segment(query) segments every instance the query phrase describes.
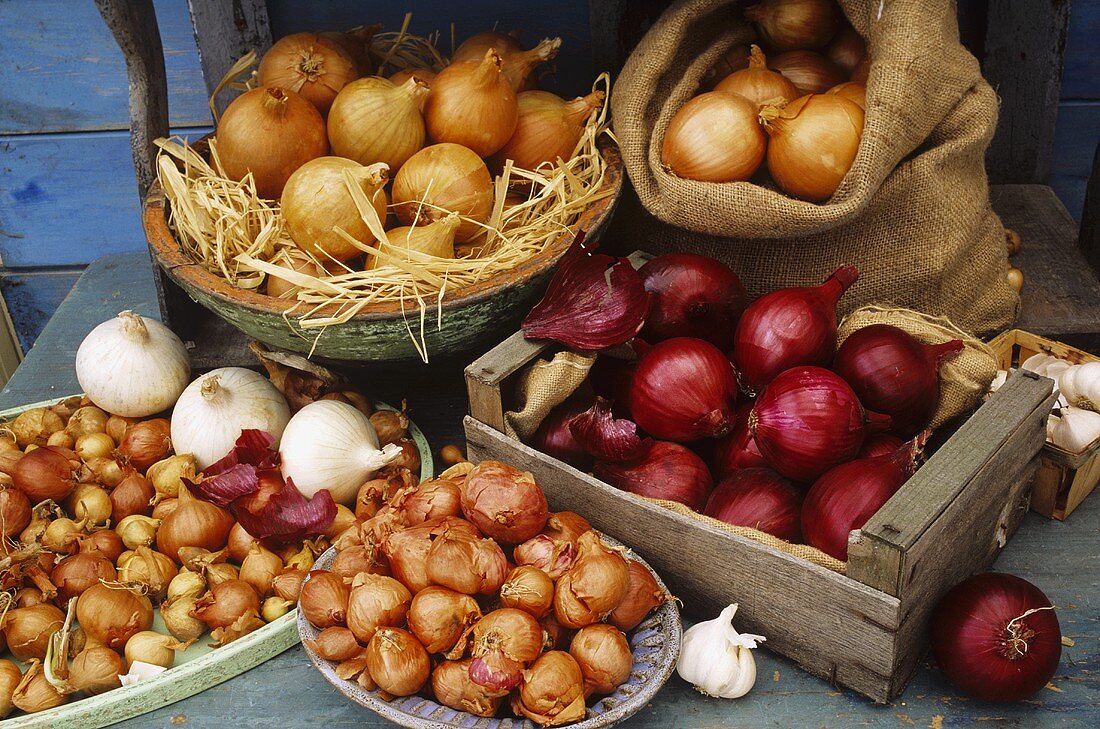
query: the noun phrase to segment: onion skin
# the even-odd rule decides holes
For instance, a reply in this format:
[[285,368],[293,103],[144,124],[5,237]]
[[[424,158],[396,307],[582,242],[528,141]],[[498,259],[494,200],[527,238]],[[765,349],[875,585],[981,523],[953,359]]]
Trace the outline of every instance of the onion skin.
[[434,540],[428,554],[427,563],[427,576],[432,582],[465,594],[491,595],[497,592],[507,577],[508,569],[507,558],[497,543],[491,539],[482,539],[470,535],[461,530],[448,530]]
[[892,453],[902,446],[904,441],[896,436],[890,435],[886,433],[877,433],[868,436],[865,440],[857,456],[859,458],[871,458]]
[[524,610],[539,619],[547,614],[552,606],[554,590],[554,584],[548,575],[536,566],[522,565],[511,571],[500,590],[501,606]]
[[749,428],[760,451],[771,467],[788,478],[797,482],[810,482],[834,466],[850,460],[857,454],[867,433],[887,429],[890,417],[867,413],[852,390],[838,375],[819,367],[800,366],[787,370],[774,379],[759,397],[750,415]]
[[281,38],[265,53],[259,66],[259,85],[264,86],[276,86],[296,92],[316,107],[322,116],[326,115],[340,90],[350,81],[358,76],[357,63],[350,53],[335,41],[318,34],[310,33],[295,33]]
[[81,594],[77,601],[76,618],[88,637],[115,650],[122,650],[132,634],[151,629],[153,619],[153,611],[151,603],[147,597],[124,589],[112,589],[100,583],[90,587]]
[[866,57],[867,50],[865,41],[850,24],[845,24],[829,44],[825,51],[825,55],[834,63],[844,71],[849,74],[853,73],[862,60]]
[[749,527],[772,535],[790,542],[797,542],[800,537],[800,515],[802,503],[802,496],[798,489],[786,479],[768,468],[750,468],[736,471],[718,483],[709,498],[703,513],[732,525]]
[[747,68],[732,72],[716,85],[714,90],[736,94],[748,99],[759,107],[765,103],[784,104],[802,95],[792,82],[780,73],[767,68],[766,57],[758,46],[752,44]]
[[629,587],[621,602],[608,616],[607,622],[625,632],[632,630],[642,623],[655,608],[667,601],[670,597],[658,584],[648,568],[637,560],[627,559],[629,575]]
[[[815,202],[823,202],[831,198],[847,174],[857,154],[864,124],[864,111],[860,106],[839,94],[814,94],[795,100],[779,111],[770,106],[760,110],[769,139],[767,155],[769,173],[784,192],[800,199]],[[820,150],[830,150],[830,154],[822,155]]]
[[60,502],[69,495],[75,487],[79,460],[73,452],[53,446],[43,446],[24,455],[16,462],[11,474],[15,487],[24,493],[33,504],[48,499]]
[[636,424],[626,419],[613,418],[610,402],[601,397],[597,397],[595,404],[588,410],[573,417],[569,422],[569,429],[574,438],[593,456],[598,460],[615,462],[624,462],[636,459],[644,453],[646,446],[638,434]]
[[670,121],[663,140],[661,156],[663,166],[672,174],[681,178],[707,182],[731,182],[747,180],[756,172],[764,158],[767,144],[766,136],[756,120],[757,106],[751,101],[739,95],[718,91],[704,93],[689,100]]
[[333,103],[327,122],[327,133],[334,155],[354,160],[363,165],[371,165],[381,162],[396,171],[414,154],[424,146],[426,131],[420,109],[428,92],[428,84],[416,77],[408,79],[400,85],[386,79],[372,76],[356,80],[344,87]]
[[582,394],[575,395],[556,407],[549,413],[529,440],[531,446],[547,455],[562,461],[582,471],[589,471],[595,460],[580,444],[573,435],[568,425],[572,418],[588,410],[592,399]]
[[542,655],[524,674],[518,693],[511,698],[512,711],[527,717],[541,726],[565,724],[583,719],[585,715],[585,696],[583,675],[577,662],[570,654],[560,651],[551,651]]
[[804,365],[829,366],[835,354],[837,329],[836,306],[841,296],[858,278],[859,272],[855,266],[848,265],[838,269],[820,286],[779,289],[762,296],[747,307],[738,324],[734,341],[733,356],[743,383],[758,393],[781,372],[795,366]]
[[708,256],[686,253],[668,253],[651,258],[639,269],[646,291],[651,294],[650,310],[640,334],[649,344],[680,336],[692,337],[708,341],[726,352],[732,347],[737,323],[747,304],[747,295],[744,286],[735,272],[726,265]]
[[952,684],[970,696],[989,701],[1020,701],[1032,695],[1046,686],[1056,673],[1061,655],[1061,633],[1058,619],[1049,599],[1038,588],[1023,579],[1008,574],[986,573],[971,577],[952,588],[940,601],[931,618],[931,644],[937,660]]
[[514,89],[502,70],[500,55],[493,49],[489,49],[481,60],[452,63],[436,75],[424,108],[424,117],[429,135],[434,142],[452,142],[466,147],[482,157],[488,157],[502,148],[512,136],[518,123],[518,106]]
[[848,80],[845,72],[819,53],[806,50],[794,50],[771,57],[769,67],[791,81],[799,93],[798,95],[820,94]]
[[10,610],[5,617],[4,626],[8,649],[16,659],[25,661],[35,658],[40,660],[44,659],[50,635],[61,628],[66,616],[52,604],[44,603]]
[[7,538],[14,537],[20,533],[30,524],[32,515],[31,505],[25,493],[17,488],[1,488],[0,493],[0,536]]
[[503,698],[490,690],[477,684],[471,680],[469,673],[473,658],[460,661],[445,661],[439,664],[432,673],[431,679],[433,694],[440,703],[458,711],[465,711],[477,716],[494,717]]
[[347,616],[347,625],[359,642],[368,643],[380,629],[403,625],[413,596],[406,587],[391,577],[369,574],[361,574],[355,578],[349,597]]
[[321,630],[331,627],[346,625],[350,592],[350,588],[343,578],[331,572],[316,570],[309,573],[309,579],[300,586],[299,607],[308,621],[315,627]]
[[579,629],[571,642],[569,652],[580,668],[583,676],[586,695],[613,693],[617,687],[629,678],[633,663],[632,651],[625,635],[618,629],[610,625],[599,623]]
[[413,597],[407,615],[409,628],[430,654],[441,653],[451,650],[458,641],[463,632],[482,617],[481,610],[473,597],[439,586],[431,586],[420,591]]
[[757,4],[745,9],[745,17],[755,24],[761,37],[769,47],[779,50],[825,47],[836,34],[843,19],[835,0],[763,0]]
[[371,679],[384,691],[393,696],[407,696],[417,693],[429,677],[431,666],[429,656],[423,647],[411,633],[402,629],[389,627],[378,630],[370,640],[366,651],[367,665]]
[[826,93],[838,95],[849,100],[856,104],[866,112],[866,90],[863,85],[853,82],[846,82],[830,88]]
[[590,113],[602,107],[604,100],[604,92],[596,91],[568,102],[554,94],[543,91],[525,91],[517,95],[517,127],[507,142],[492,158],[492,165],[497,169],[502,169],[507,160],[512,160],[515,166],[532,171],[545,163],[554,164],[558,159],[569,161],[582,135]]
[[440,220],[453,211],[470,221],[463,220],[455,234],[455,241],[459,243],[470,241],[482,233],[483,229],[478,223],[486,223],[492,211],[494,199],[493,181],[486,165],[478,155],[459,144],[441,143],[426,147],[415,154],[402,166],[395,177],[392,192],[393,203],[398,219],[407,226],[422,221]]
[[554,598],[554,614],[558,622],[566,628],[580,628],[601,620],[621,603],[630,587],[629,571],[625,558],[618,552],[606,547],[594,530],[581,535],[578,541],[578,558],[571,568],[557,581]]
[[637,461],[624,464],[596,463],[594,469],[596,477],[616,487],[644,497],[676,501],[698,511],[702,509],[713,486],[713,481],[704,461],[686,446],[664,441],[653,441],[648,451]]
[[545,527],[548,516],[548,507],[544,493],[535,481],[533,475],[497,461],[486,460],[478,464],[467,476],[461,490],[461,507],[464,515],[487,536],[497,540],[513,544],[518,544],[532,538]]
[[761,454],[747,425],[753,404],[747,403],[737,409],[734,430],[716,442],[712,459],[712,470],[717,479],[723,479],[737,470],[767,466],[767,462]]

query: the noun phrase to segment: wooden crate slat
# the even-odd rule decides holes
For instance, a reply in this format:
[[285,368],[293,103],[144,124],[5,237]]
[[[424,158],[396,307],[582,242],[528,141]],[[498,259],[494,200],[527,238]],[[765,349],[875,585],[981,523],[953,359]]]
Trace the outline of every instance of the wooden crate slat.
[[[215,0],[188,0],[189,7],[204,78],[208,92],[211,93],[231,66],[251,49],[261,54],[272,45],[272,38],[266,0],[235,0],[231,3]],[[219,115],[238,93],[227,89],[219,94],[215,102]]]
[[506,408],[502,398],[502,382],[538,357],[552,345],[547,341],[538,342],[526,340],[521,332],[517,332],[469,365],[465,371],[471,415],[478,420],[500,431],[504,430],[503,414]]

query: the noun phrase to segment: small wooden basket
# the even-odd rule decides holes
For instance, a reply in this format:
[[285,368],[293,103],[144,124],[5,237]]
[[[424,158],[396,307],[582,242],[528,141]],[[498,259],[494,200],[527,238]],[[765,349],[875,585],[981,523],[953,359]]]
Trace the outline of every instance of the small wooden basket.
[[[1100,442],[1080,453],[1072,453],[1047,441],[1041,452],[1041,463],[1032,489],[1031,509],[1049,518],[1063,520],[1072,513],[1100,482]],[[1046,353],[1076,364],[1099,361],[1100,358],[1084,351],[1022,330],[1012,329],[991,340],[990,345],[998,355],[1000,368],[1007,370],[1018,365],[1033,355]]]

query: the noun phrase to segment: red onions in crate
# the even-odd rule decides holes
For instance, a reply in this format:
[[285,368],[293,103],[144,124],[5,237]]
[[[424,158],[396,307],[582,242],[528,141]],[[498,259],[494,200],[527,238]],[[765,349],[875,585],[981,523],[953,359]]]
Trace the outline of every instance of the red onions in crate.
[[642,457],[629,463],[596,462],[594,469],[595,476],[616,487],[642,496],[680,502],[698,511],[703,507],[713,485],[712,477],[704,462],[690,449],[680,444],[662,441],[651,441],[649,447]]
[[850,384],[865,407],[890,415],[892,419],[891,432],[903,437],[912,436],[930,422],[939,400],[939,385],[938,370],[943,361],[954,356],[965,347],[959,339],[935,345],[924,345],[902,329],[884,324],[875,324],[858,329],[846,339],[837,352],[833,369]]
[[899,448],[904,442],[902,439],[887,433],[876,433],[868,436],[865,440],[857,456],[859,458],[872,458],[878,456],[890,454]]
[[613,418],[609,401],[601,397],[597,397],[596,403],[588,410],[573,417],[569,422],[569,429],[577,443],[596,459],[614,462],[623,462],[635,459],[642,455],[645,447],[637,432],[637,424],[625,419]]
[[932,616],[930,627],[932,650],[949,680],[962,691],[976,698],[992,701],[1017,701],[1027,698],[1044,687],[1056,673],[1061,653],[1061,635],[1059,623],[1050,601],[1042,591],[1027,581],[1009,574],[986,573],[973,576],[956,585],[941,599]]
[[721,480],[738,469],[768,466],[748,429],[748,420],[754,404],[748,403],[737,408],[734,428],[730,433],[714,443],[714,451],[711,463],[715,476]]
[[574,437],[569,428],[569,423],[572,418],[586,411],[591,404],[592,399],[579,394],[575,394],[553,409],[543,421],[529,442],[533,448],[585,471],[591,468],[594,459]]
[[750,527],[788,541],[797,541],[800,536],[800,515],[802,500],[801,492],[789,481],[769,468],[749,468],[737,471],[720,482],[711,493],[703,513],[707,515],[733,525]]
[[831,468],[855,457],[868,433],[886,429],[889,424],[889,417],[865,411],[852,389],[836,374],[820,367],[802,366],[786,370],[772,381],[759,397],[749,418],[749,428],[760,451],[770,466],[783,475],[797,482],[809,482]]
[[837,330],[836,307],[841,296],[858,277],[857,267],[849,265],[839,268],[821,286],[780,289],[764,295],[748,306],[737,327],[732,355],[744,383],[758,393],[774,378],[786,369],[801,365],[829,366],[834,354]]
[[727,265],[710,257],[691,253],[667,253],[649,260],[639,270],[646,289],[652,296],[652,303],[640,336],[652,343],[680,336],[688,336],[706,340],[725,350],[731,348],[737,322],[745,308],[747,301],[746,292],[739,278]]
[[680,442],[688,442],[707,437],[720,437],[732,430],[737,393],[737,375],[731,362],[717,347],[700,339],[681,337],[661,342],[651,348],[639,361],[631,385],[630,411],[636,423],[645,431],[659,439]]

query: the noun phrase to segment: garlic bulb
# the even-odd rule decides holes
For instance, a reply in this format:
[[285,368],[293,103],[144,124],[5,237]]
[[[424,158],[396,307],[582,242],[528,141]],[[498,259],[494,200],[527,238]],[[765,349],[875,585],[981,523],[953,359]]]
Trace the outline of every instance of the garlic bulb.
[[176,403],[171,420],[171,436],[175,452],[193,454],[198,468],[203,469],[228,454],[244,429],[259,429],[274,436],[276,447],[290,418],[289,408],[285,398],[269,380],[253,371],[237,367],[226,367],[214,370],[198,378],[185,389]]
[[158,413],[170,407],[184,390],[190,377],[189,359],[183,343],[166,325],[126,310],[115,318],[99,324],[82,341],[76,355],[75,370],[80,387],[96,405],[109,412],[126,417],[144,417]]
[[1100,362],[1090,362],[1084,364],[1071,366],[1062,371],[1057,378],[1059,389],[1069,404],[1075,407],[1100,413]]
[[756,665],[751,650],[766,639],[762,636],[750,634],[741,634],[732,627],[732,620],[739,605],[735,603],[725,608],[717,619],[696,624],[687,630],[683,636],[681,649],[676,668],[679,675],[703,694],[719,698],[738,698],[746,694],[754,685],[756,678]]
[[1021,363],[1020,368],[1024,370],[1028,370],[1040,375],[1046,376],[1046,370],[1052,364],[1058,361],[1058,358],[1048,354],[1041,352],[1028,358]]
[[1070,406],[1061,409],[1057,417],[1051,416],[1048,421],[1048,438],[1054,445],[1072,453],[1079,453],[1085,450],[1100,437],[1100,413]]
[[403,452],[399,445],[389,444],[380,450],[376,432],[367,417],[352,405],[332,400],[321,400],[306,405],[291,418],[284,431],[280,449],[282,474],[306,497],[312,497],[318,490],[327,489],[336,503],[351,504],[359,488],[373,473],[397,458]]

